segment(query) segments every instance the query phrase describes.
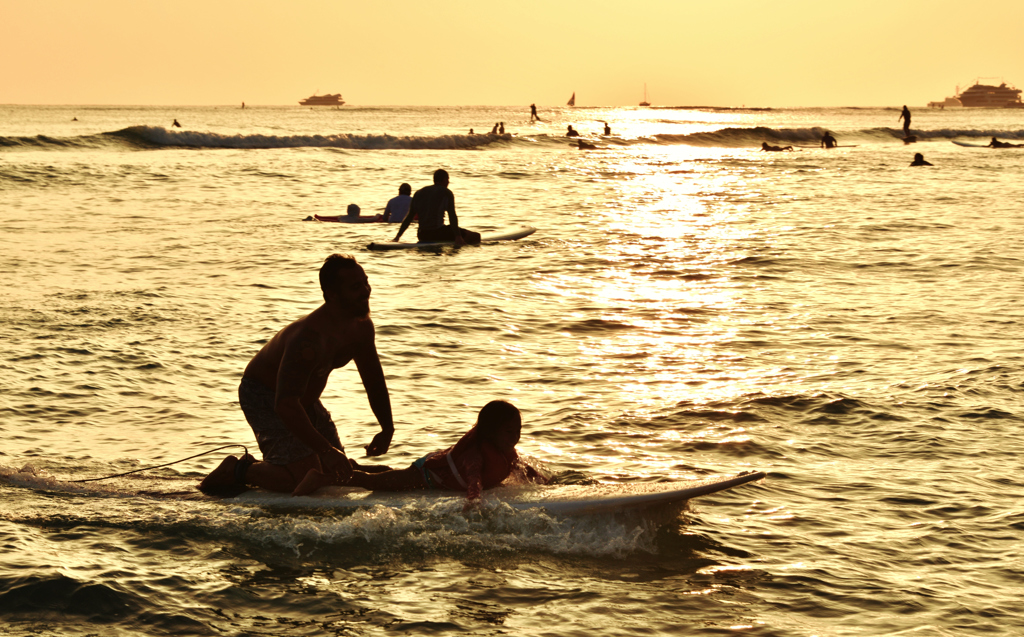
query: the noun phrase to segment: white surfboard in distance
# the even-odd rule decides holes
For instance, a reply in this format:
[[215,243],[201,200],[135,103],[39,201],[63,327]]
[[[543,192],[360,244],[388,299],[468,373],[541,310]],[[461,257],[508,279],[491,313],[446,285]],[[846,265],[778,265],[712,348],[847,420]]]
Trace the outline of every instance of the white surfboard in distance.
[[[435,249],[455,245],[454,241],[444,241],[440,242],[417,242],[413,243],[399,242],[389,242],[371,243],[366,247],[371,250],[427,249]],[[487,234],[483,234],[481,238],[481,244],[503,241],[509,241],[521,239],[534,233],[536,229],[530,226],[525,226],[517,230],[497,234],[493,233]]]
[[[691,486],[665,489],[663,484],[615,485],[567,485],[535,486],[527,488],[501,487],[484,493],[485,502],[496,500],[519,510],[542,508],[552,514],[570,516],[615,513],[641,510],[662,505],[681,503],[694,498],[715,493],[766,478],[764,472],[752,472],[733,477],[697,481]],[[378,506],[401,508],[408,506],[428,506],[445,499],[464,501],[465,494],[449,491],[372,492],[352,487],[325,487],[308,496],[300,496],[256,490],[247,491],[233,498],[224,499],[226,503],[248,504],[273,508],[315,508],[342,509]]]

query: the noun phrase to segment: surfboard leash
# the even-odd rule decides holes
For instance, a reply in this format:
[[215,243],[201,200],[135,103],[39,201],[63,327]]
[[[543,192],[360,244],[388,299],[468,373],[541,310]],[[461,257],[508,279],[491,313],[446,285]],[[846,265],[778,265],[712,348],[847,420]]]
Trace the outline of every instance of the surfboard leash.
[[166,467],[206,455],[229,448],[240,447],[243,449],[245,454],[249,454],[246,446],[241,444],[230,444],[219,447],[185,458],[164,464],[155,466],[142,468],[127,472],[102,477],[74,480],[68,482],[76,483],[96,481],[121,477],[145,471]]

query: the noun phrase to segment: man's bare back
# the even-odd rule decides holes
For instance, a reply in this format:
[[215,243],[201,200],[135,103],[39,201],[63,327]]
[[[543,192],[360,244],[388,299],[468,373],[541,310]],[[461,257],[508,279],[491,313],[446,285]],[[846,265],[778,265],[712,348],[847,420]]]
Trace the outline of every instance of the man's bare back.
[[364,271],[352,258],[331,255],[321,270],[321,284],[326,302],[309,314],[284,327],[258,352],[246,367],[239,393],[240,404],[256,436],[264,456],[263,463],[248,455],[240,459],[229,457],[200,484],[200,490],[211,492],[224,488],[234,489],[249,484],[277,491],[291,491],[308,470],[315,469],[345,477],[358,465],[347,458],[340,443],[335,425],[319,400],[332,370],[355,361],[372,410],[382,429],[366,447],[367,456],[381,455],[388,450],[394,430],[386,382],[374,342],[374,327],[369,315],[370,286]]

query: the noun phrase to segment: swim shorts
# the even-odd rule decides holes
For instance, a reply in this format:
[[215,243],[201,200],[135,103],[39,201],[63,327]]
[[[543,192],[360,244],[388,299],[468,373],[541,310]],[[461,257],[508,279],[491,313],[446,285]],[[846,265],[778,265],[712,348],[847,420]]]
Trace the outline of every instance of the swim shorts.
[[[276,392],[251,379],[243,378],[240,384],[238,394],[241,408],[256,437],[264,461],[276,465],[287,465],[315,454],[314,450],[309,447],[293,434],[274,410]],[[325,409],[321,402],[317,401],[312,413],[308,414],[315,429],[333,446],[343,451],[336,427],[329,412]]]

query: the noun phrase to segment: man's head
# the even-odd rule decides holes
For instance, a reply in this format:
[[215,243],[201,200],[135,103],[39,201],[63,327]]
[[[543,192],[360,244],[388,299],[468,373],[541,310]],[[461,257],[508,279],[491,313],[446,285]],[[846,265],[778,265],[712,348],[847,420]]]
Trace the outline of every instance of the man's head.
[[411,195],[411,188],[410,184],[406,183],[402,183],[399,188],[399,195]]
[[332,254],[326,259],[319,272],[319,281],[325,301],[338,303],[357,316],[364,316],[369,314],[369,298],[371,289],[364,271],[354,258],[348,255]]
[[433,177],[433,181],[435,185],[447,186],[449,182],[449,174],[443,169],[439,169],[434,172]]
[[358,205],[352,203],[347,206],[347,216],[353,216],[358,217],[360,214],[360,209]]

